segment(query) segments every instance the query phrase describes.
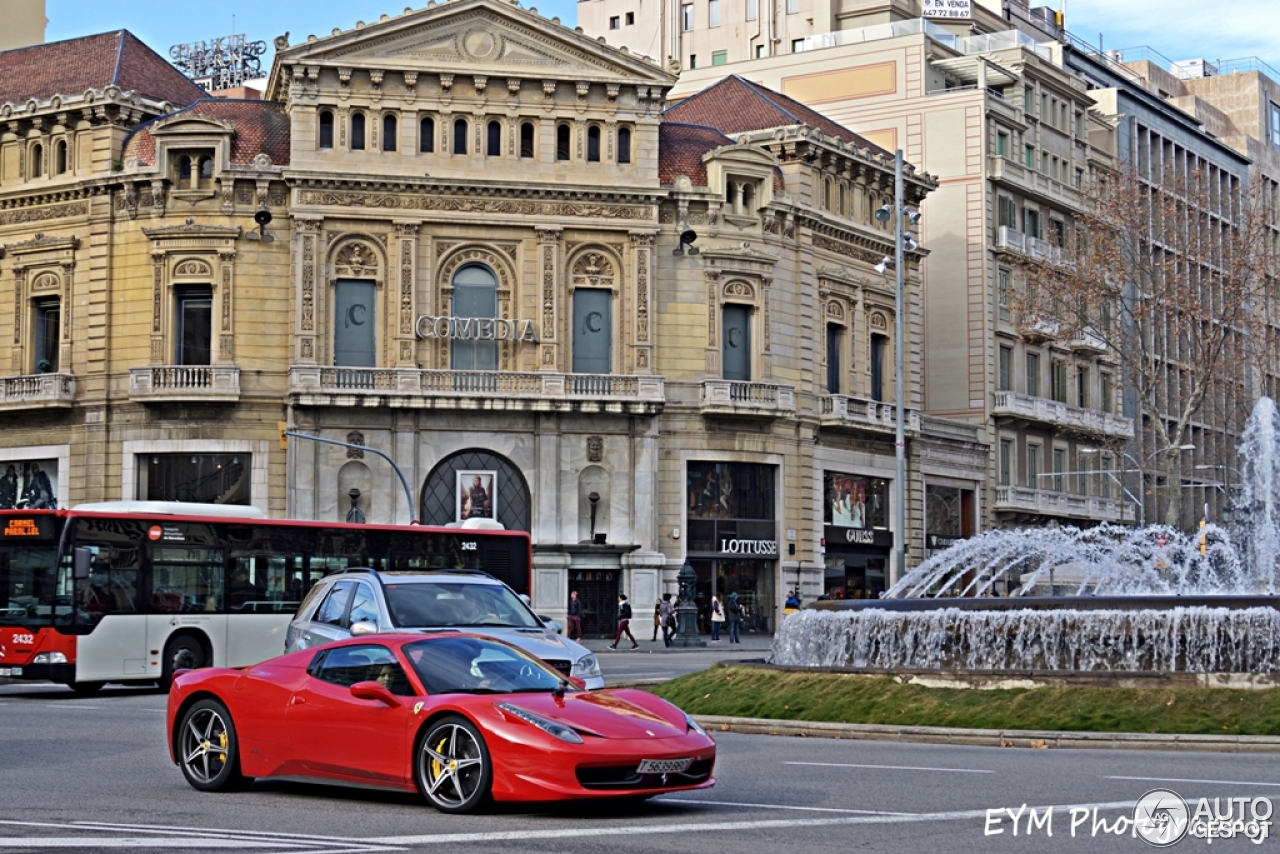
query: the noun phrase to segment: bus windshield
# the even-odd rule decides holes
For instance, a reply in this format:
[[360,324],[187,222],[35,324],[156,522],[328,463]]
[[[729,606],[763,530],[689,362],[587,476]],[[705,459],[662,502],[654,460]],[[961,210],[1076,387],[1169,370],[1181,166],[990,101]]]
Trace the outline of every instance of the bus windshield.
[[69,572],[64,574],[60,583],[57,570],[56,544],[14,543],[0,543],[0,624],[20,626],[33,629],[56,625],[63,626],[71,624],[73,614]]

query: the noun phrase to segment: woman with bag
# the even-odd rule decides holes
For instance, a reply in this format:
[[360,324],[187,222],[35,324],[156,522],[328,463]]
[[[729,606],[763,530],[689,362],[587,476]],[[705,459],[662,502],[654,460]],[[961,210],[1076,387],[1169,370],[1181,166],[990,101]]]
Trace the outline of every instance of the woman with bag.
[[727,609],[727,618],[730,643],[740,643],[739,633],[740,629],[740,624],[743,618],[743,608],[738,601],[737,591],[730,593]]
[[725,615],[720,603],[718,596],[712,596],[711,603],[711,628],[712,642],[720,642],[720,632],[722,623],[725,621]]

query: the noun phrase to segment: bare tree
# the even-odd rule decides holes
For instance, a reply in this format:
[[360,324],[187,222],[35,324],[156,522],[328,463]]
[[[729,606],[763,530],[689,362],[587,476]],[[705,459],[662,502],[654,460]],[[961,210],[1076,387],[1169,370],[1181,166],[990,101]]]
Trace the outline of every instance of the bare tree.
[[1015,297],[1024,329],[1065,340],[1085,339],[1101,348],[1120,367],[1124,392],[1135,404],[1146,446],[1130,456],[1145,479],[1148,468],[1166,478],[1164,523],[1177,526],[1182,517],[1182,447],[1194,422],[1235,435],[1243,412],[1248,413],[1249,370],[1275,280],[1270,210],[1261,197],[1251,197],[1226,174],[1216,178],[1184,166],[1145,178],[1129,166],[1097,176],[1084,194],[1084,208],[1059,232],[1033,246],[1024,256],[1025,289]]

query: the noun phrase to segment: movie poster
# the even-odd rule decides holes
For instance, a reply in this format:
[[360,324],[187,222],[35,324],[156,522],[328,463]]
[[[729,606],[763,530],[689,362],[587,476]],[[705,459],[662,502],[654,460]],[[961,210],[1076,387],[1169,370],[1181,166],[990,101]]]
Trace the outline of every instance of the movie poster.
[[456,472],[457,494],[457,522],[463,522],[469,519],[496,519],[496,471],[489,470],[485,471],[460,470]]

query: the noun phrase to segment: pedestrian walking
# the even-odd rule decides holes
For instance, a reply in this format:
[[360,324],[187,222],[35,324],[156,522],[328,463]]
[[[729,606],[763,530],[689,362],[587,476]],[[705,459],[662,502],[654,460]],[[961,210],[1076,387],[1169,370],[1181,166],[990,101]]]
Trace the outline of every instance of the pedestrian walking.
[[632,641],[632,649],[638,648],[638,643],[631,632],[629,626],[632,616],[632,610],[625,594],[619,594],[618,624],[614,642],[609,648],[616,650],[619,642],[624,634]]
[[673,606],[671,594],[667,593],[662,596],[659,605],[659,616],[661,624],[664,646],[670,647],[672,637],[675,632],[674,606]]
[[582,632],[581,627],[583,609],[581,601],[579,600],[577,591],[571,591],[567,617],[567,631],[569,639],[574,640],[580,640]]
[[720,602],[718,596],[713,596],[711,600],[711,616],[710,614],[712,642],[720,642],[720,635],[721,627],[725,620],[725,614]]
[[653,620],[653,635],[652,640],[656,642],[658,639],[658,635],[662,625],[661,610],[663,602],[660,598],[655,604]]
[[741,622],[743,618],[744,609],[738,600],[737,591],[730,593],[728,604],[726,609],[727,613],[726,620],[728,624],[729,640],[730,643],[740,643],[740,639],[739,635]]

